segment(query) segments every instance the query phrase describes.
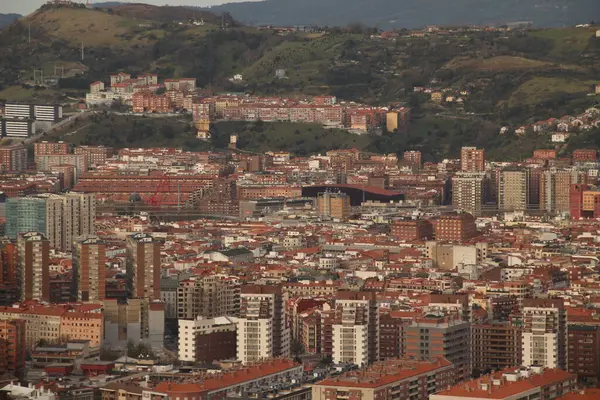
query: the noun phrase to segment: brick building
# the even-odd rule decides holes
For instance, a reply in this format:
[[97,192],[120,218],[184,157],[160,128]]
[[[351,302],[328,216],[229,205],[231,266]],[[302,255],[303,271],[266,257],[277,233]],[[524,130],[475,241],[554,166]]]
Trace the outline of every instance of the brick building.
[[27,167],[27,149],[25,145],[21,144],[13,144],[15,145],[4,146],[0,146],[0,172],[7,172],[11,173],[24,171]]
[[442,215],[434,221],[435,231],[435,237],[436,241],[441,241],[464,242],[469,240],[478,235],[475,223],[475,219],[471,214],[465,213],[450,213]]
[[389,226],[391,235],[400,240],[412,241],[417,240],[427,240],[433,238],[433,225],[427,220],[397,220]]
[[506,323],[489,323],[485,324],[476,324],[472,326],[472,341],[473,363],[473,370],[477,371],[496,370],[507,368],[522,364],[522,328]]
[[6,374],[12,374],[18,377],[22,377],[22,375],[25,371],[27,350],[26,343],[26,322],[21,319],[9,320],[0,318],[0,376]]
[[567,370],[577,376],[579,381],[587,385],[597,386],[600,381],[600,325],[569,324],[567,329],[568,333],[567,340]]
[[595,149],[578,149],[573,151],[572,156],[572,160],[574,163],[579,162],[596,162],[597,160],[597,150]]
[[485,171],[485,149],[478,149],[474,147],[463,147],[461,150],[461,172],[481,172]]

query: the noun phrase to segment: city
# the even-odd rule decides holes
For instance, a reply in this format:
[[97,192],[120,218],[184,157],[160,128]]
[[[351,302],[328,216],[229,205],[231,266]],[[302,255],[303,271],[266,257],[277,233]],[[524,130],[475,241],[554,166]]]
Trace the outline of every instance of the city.
[[[253,24],[241,25],[241,16],[195,7],[53,0],[0,28],[0,48],[16,65],[0,60],[0,321],[0,400],[600,400],[600,109],[597,58],[600,53],[600,28],[593,23],[535,29],[529,21],[498,24],[425,25],[417,29]],[[573,47],[581,51],[579,60],[565,49]],[[26,71],[19,59],[35,62]],[[514,84],[512,93],[495,93]]]

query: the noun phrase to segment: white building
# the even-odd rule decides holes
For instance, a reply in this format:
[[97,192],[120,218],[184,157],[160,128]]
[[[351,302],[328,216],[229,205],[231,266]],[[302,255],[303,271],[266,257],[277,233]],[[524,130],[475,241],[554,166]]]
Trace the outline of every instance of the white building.
[[10,384],[0,388],[0,392],[7,393],[9,398],[13,399],[17,399],[40,400],[55,400],[57,395],[49,390],[42,388],[36,388],[30,382],[29,386],[22,386],[18,384]]
[[379,359],[378,333],[379,325],[379,316],[375,299],[371,293],[351,292],[339,292],[336,301],[336,314],[340,316],[332,326],[333,330],[333,363],[349,363],[359,365],[367,365],[374,361]]
[[524,329],[522,337],[523,359],[523,365],[528,366],[535,365],[550,368],[559,368],[564,369],[566,365],[566,314],[562,299],[523,299],[523,313]]
[[237,317],[221,317],[210,319],[205,319],[200,316],[194,320],[184,320],[180,319],[178,322],[179,330],[178,352],[179,356],[179,360],[193,362],[197,361],[197,339],[198,335],[206,335],[225,332],[236,332]]
[[290,330],[286,323],[284,301],[281,286],[257,285],[243,288],[240,298],[240,316],[237,327],[237,359],[246,364],[268,358],[277,357],[287,357],[290,353]]

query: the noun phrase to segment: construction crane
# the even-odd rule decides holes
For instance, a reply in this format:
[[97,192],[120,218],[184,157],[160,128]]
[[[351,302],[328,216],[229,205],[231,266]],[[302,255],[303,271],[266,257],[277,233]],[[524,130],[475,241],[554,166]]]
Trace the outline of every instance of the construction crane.
[[157,186],[154,194],[148,201],[149,205],[154,206],[161,208],[164,199],[166,195],[171,193],[171,180],[169,175],[165,174],[162,179]]

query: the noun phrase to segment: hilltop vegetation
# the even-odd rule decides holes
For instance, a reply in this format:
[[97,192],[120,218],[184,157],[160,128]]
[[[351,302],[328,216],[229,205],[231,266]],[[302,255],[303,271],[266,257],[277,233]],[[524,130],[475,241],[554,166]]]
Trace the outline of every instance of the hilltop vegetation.
[[[158,73],[161,78],[194,77],[205,92],[238,91],[268,95],[303,96],[330,93],[342,100],[381,105],[400,102],[412,107],[414,123],[409,133],[364,139],[341,132],[303,129],[281,125],[255,132],[243,124],[233,126],[249,133],[240,141],[249,149],[264,151],[267,147],[292,148],[300,154],[308,154],[328,146],[347,146],[387,152],[413,148],[421,149],[433,158],[453,155],[462,144],[495,145],[495,152],[518,157],[521,150],[544,140],[498,137],[500,126],[513,126],[579,111],[596,103],[596,97],[588,96],[600,75],[600,40],[594,36],[597,27],[542,30],[484,31],[414,35],[406,30],[397,31],[393,39],[379,38],[377,29],[356,24],[313,32],[279,32],[242,26],[229,16],[219,16],[178,7],[158,7],[139,4],[131,4],[96,10],[74,7],[45,7],[23,20],[18,21],[0,32],[0,99],[74,99],[83,95],[90,82],[107,79],[108,74],[123,70],[133,73]],[[413,92],[414,86],[468,93],[462,105],[433,103],[428,94]],[[32,68],[43,68],[45,76],[52,75],[56,65],[65,67],[65,74],[54,89],[37,88],[32,81]],[[157,141],[189,146],[196,142],[192,131],[179,142]],[[110,133],[92,133],[88,140],[110,140]],[[233,83],[228,79],[240,73],[244,80]],[[124,139],[123,144],[143,143],[137,139]],[[32,22],[32,42],[28,42],[28,25]],[[276,77],[277,70],[285,71],[285,78]],[[81,61],[81,41],[86,49]]]

